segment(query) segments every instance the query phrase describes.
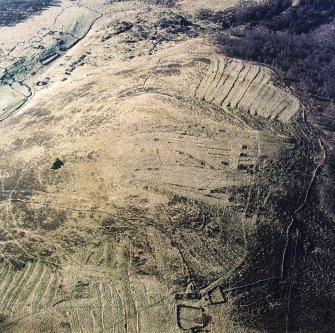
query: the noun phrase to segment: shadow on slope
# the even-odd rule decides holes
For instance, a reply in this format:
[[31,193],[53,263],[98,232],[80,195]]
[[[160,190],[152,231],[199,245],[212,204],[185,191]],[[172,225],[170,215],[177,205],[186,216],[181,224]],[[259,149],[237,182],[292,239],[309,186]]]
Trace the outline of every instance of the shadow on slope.
[[26,1],[18,0],[0,0],[0,26],[12,26],[27,19],[29,16],[34,15],[39,13],[40,11],[59,4],[59,0],[42,0],[44,1],[36,0],[24,0]]

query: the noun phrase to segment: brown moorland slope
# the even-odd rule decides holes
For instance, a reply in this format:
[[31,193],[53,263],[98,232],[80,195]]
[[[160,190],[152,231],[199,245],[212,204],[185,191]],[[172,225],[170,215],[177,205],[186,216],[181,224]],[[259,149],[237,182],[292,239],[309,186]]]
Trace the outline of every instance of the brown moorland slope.
[[[17,47],[3,56],[4,72],[1,82],[8,104],[2,107],[1,135],[0,246],[0,328],[5,333],[39,332],[72,333],[128,332],[169,333],[185,330],[192,332],[286,332],[290,314],[292,288],[301,222],[313,223],[312,201],[317,176],[325,161],[325,149],[315,131],[304,118],[305,106],[286,86],[278,81],[274,72],[258,64],[225,57],[210,43],[205,28],[181,7],[173,8],[136,2],[64,1],[61,7],[48,9],[55,19],[47,21],[47,12],[20,24],[20,28],[32,23],[31,31],[17,36]],[[12,107],[19,84],[30,91],[21,107]],[[44,32],[36,39],[33,22],[46,25]],[[308,280],[314,281],[313,272],[307,270]],[[301,324],[299,332],[311,332]],[[18,32],[17,26],[3,31]]]

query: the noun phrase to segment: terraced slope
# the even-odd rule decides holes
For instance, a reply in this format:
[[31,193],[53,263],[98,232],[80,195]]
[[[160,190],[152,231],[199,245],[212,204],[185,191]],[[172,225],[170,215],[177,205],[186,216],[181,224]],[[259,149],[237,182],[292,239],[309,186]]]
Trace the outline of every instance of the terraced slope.
[[300,103],[298,99],[293,96],[289,90],[282,87],[276,86],[273,82],[273,76],[270,70],[264,67],[234,59],[224,58],[220,58],[211,60],[210,66],[204,79],[201,83],[196,93],[197,98],[213,103],[219,106],[228,107],[232,109],[241,109],[246,111],[253,115],[258,115],[265,118],[276,119],[285,122],[289,121],[300,112]]
[[[95,247],[87,248],[75,257],[69,266],[64,266],[62,272],[52,270],[41,262],[29,263],[22,270],[15,272],[7,263],[1,266],[1,312],[3,316],[11,316],[13,322],[19,321],[18,325],[9,324],[1,328],[8,332],[20,332],[28,330],[35,332],[78,332],[93,333],[114,331],[115,332],[123,332],[126,325],[129,331],[145,330],[149,332],[157,332],[161,327],[167,332],[179,332],[175,328],[167,326],[159,322],[158,318],[164,313],[167,322],[174,320],[174,312],[164,310],[168,308],[173,309],[174,297],[157,279],[153,278],[149,281],[142,281],[128,276],[129,254],[126,250],[129,244],[115,244],[103,243]],[[149,282],[151,292],[149,296],[146,292]]]

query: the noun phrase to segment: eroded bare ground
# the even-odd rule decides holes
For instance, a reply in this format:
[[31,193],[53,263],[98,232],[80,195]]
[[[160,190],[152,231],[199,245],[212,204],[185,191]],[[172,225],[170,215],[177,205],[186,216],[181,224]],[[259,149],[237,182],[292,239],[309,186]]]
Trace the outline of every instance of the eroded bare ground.
[[[44,21],[46,12],[19,25],[31,24],[32,28],[21,35],[12,27],[17,40],[3,42],[1,90],[8,100],[1,101],[0,234],[0,323],[2,332],[63,332],[70,333],[127,332],[166,333],[184,330],[192,332],[331,332],[318,326],[329,314],[315,309],[319,299],[332,291],[331,260],[320,240],[332,245],[328,221],[332,208],[321,214],[317,187],[327,188],[321,177],[328,174],[324,167],[328,148],[324,137],[306,118],[307,107],[265,67],[219,55],[206,36],[206,28],[186,12],[192,1],[185,1],[177,8],[157,6],[142,2],[117,2],[108,4],[97,1],[64,2],[62,6],[48,10],[53,19]],[[56,171],[50,168],[57,157],[65,164]],[[20,108],[15,103],[23,104],[23,96],[29,101]],[[44,26],[37,33],[34,29],[43,22]]]

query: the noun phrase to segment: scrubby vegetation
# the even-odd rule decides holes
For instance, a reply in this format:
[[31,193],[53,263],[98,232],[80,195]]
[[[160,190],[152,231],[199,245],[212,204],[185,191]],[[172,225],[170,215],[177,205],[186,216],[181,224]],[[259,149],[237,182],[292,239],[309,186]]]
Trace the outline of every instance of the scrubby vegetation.
[[238,38],[233,38],[222,36],[219,38],[223,51],[231,56],[264,63],[284,72],[290,84],[311,94],[326,98],[335,98],[335,92],[334,88],[335,80],[334,76],[335,70],[335,38],[332,30],[335,25],[332,24],[307,34],[296,34],[285,31],[276,32],[265,28],[260,28],[250,29],[240,28],[233,31]]
[[213,21],[220,24],[224,33],[219,33],[218,41],[222,46],[222,51],[230,56],[264,63],[284,73],[289,84],[313,95],[331,99],[335,98],[334,82],[335,64],[335,36],[333,32],[335,25],[334,17],[335,11],[335,3],[330,0],[320,0],[312,1],[302,0],[298,6],[291,6],[291,1],[283,0],[276,0],[261,4],[245,5],[241,3],[242,10],[232,9],[222,12],[215,13],[208,11],[199,12],[199,18]]
[[176,0],[142,0],[145,2],[152,4],[158,5],[162,5],[170,7],[172,7],[176,4]]
[[[172,7],[176,5],[176,0],[139,0],[142,2],[153,5],[159,5],[167,7]],[[130,0],[110,0],[110,2],[117,2],[128,1]]]
[[57,5],[59,2],[59,0],[42,0],[44,1],[36,0],[25,1],[19,0],[1,0],[0,3],[1,8],[0,13],[0,26],[14,25],[17,23],[22,21],[26,19],[31,15],[36,13],[44,9],[53,5]]
[[335,3],[331,0],[317,0],[313,1],[305,0],[301,0],[298,6],[292,6],[292,0],[268,0],[264,2],[251,1],[247,0],[241,0],[238,6],[222,11],[215,12],[207,9],[201,10],[198,14],[199,19],[207,19],[221,24],[223,28],[234,27],[246,24],[253,26],[257,25],[265,27],[273,31],[288,31],[294,33],[307,33],[323,24],[330,23],[334,17],[335,11]]

